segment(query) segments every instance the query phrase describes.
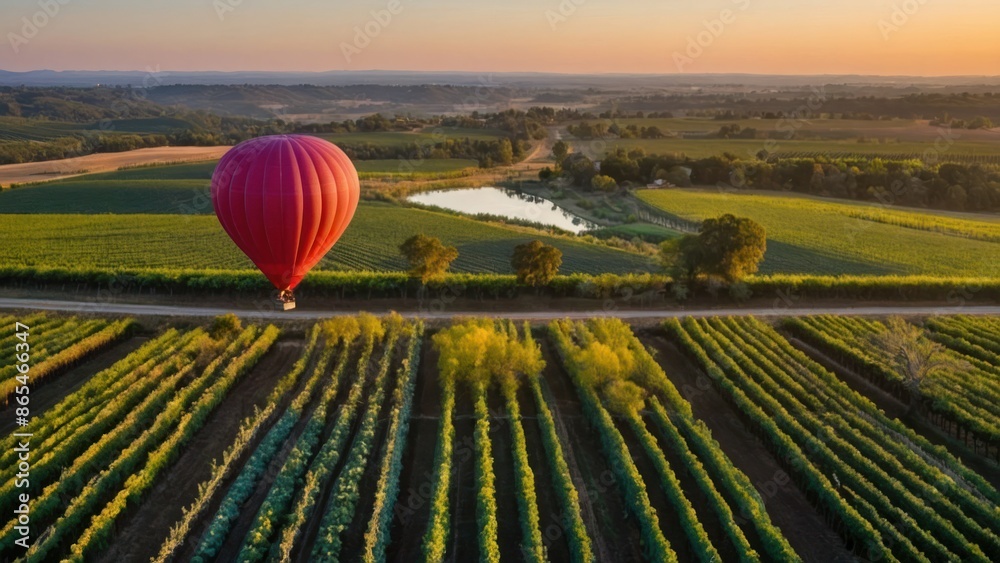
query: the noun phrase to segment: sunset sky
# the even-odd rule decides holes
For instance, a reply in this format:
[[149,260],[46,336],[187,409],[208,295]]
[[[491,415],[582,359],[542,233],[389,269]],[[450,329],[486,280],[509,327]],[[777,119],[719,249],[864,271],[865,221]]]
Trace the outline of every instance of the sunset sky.
[[[1000,2],[989,0],[718,0],[680,2],[667,0],[372,0],[357,2],[315,0],[5,0],[0,5],[0,27],[6,40],[0,48],[0,69],[21,71],[37,69],[136,70],[272,70],[303,71],[388,69],[392,70],[529,71],[576,73],[711,73],[939,75],[1000,75],[1000,36],[995,29],[1000,17]],[[47,2],[59,7],[51,17],[41,10]],[[386,19],[391,2],[398,12]],[[356,28],[373,32],[357,38]],[[720,21],[724,10],[730,10],[727,23]],[[383,26],[371,13],[382,12]],[[45,25],[24,24],[24,17]]]

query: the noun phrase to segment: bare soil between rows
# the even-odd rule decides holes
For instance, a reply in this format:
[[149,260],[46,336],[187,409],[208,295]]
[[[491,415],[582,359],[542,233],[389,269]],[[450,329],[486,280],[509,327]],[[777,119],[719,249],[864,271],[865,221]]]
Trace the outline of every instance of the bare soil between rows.
[[[182,454],[160,478],[154,488],[138,507],[129,510],[117,525],[117,531],[111,544],[98,560],[106,562],[123,561],[147,561],[157,554],[170,529],[182,516],[182,510],[194,500],[198,492],[198,484],[210,477],[212,461],[219,458],[235,437],[243,420],[266,398],[277,381],[301,355],[303,346],[301,340],[279,340],[234,387],[184,449]],[[201,533],[191,534],[190,541],[198,541]]]

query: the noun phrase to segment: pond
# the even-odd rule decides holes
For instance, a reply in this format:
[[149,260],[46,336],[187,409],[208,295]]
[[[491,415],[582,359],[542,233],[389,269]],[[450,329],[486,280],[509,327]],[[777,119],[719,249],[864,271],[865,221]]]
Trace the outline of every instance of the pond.
[[472,215],[483,213],[514,219],[524,220],[549,226],[554,226],[578,234],[590,229],[597,228],[595,224],[569,212],[546,199],[513,190],[490,187],[429,191],[409,196],[408,201],[442,208]]

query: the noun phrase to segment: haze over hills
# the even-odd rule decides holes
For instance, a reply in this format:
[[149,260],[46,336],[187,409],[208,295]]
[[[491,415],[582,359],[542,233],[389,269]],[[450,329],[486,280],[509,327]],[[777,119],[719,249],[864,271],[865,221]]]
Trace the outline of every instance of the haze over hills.
[[515,72],[460,72],[369,70],[361,71],[297,72],[271,72],[159,71],[154,69],[146,71],[35,70],[24,72],[0,71],[0,86],[72,86],[83,87],[100,85],[133,87],[186,84],[202,85],[263,84],[286,85],[310,84],[320,86],[359,84],[382,84],[403,85],[440,84],[464,86],[495,86],[561,88],[651,88],[694,86],[742,85],[752,87],[798,87],[821,84],[873,85],[895,87],[942,87],[967,85],[1000,86],[1000,76],[946,76],[932,77],[910,76],[709,74],[574,74]]

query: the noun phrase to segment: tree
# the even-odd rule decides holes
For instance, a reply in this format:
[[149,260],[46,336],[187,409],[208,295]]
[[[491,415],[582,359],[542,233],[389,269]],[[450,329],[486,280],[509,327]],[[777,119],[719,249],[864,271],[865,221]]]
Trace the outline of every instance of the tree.
[[966,209],[967,194],[966,190],[960,185],[955,184],[949,187],[946,193],[946,204],[949,209],[958,211],[962,211]]
[[569,152],[569,148],[568,144],[561,140],[559,140],[552,146],[552,153],[557,163],[561,163]]
[[410,264],[409,274],[413,277],[420,278],[423,283],[443,278],[444,274],[450,265],[458,256],[457,248],[443,245],[439,239],[418,234],[409,238],[399,247],[400,251]]
[[762,226],[748,218],[737,218],[729,213],[715,219],[707,219],[703,223],[698,236],[701,256],[701,270],[708,275],[716,275],[731,283],[736,282],[748,275],[755,273],[766,252],[766,233]]
[[597,175],[591,178],[591,184],[594,189],[608,193],[614,192],[618,188],[618,184],[612,177],[604,175]]
[[696,276],[701,263],[701,251],[697,235],[686,235],[681,237],[667,240],[660,244],[659,257],[662,265],[674,280],[686,279],[691,283]]
[[990,129],[994,126],[992,120],[988,117],[983,116],[979,116],[971,120],[968,125],[968,129]]
[[512,164],[514,158],[512,142],[507,137],[500,140],[498,148],[498,152],[496,160],[499,165],[508,166]]
[[665,180],[670,184],[680,187],[688,187],[692,185],[690,174],[682,167],[676,166],[665,174]]
[[550,282],[557,274],[562,262],[562,253],[558,248],[546,244],[539,240],[515,246],[511,261],[511,266],[515,270],[519,283],[536,287],[542,286]]
[[562,164],[563,171],[571,177],[574,185],[581,186],[587,186],[591,178],[596,174],[594,162],[585,155],[578,153],[572,153],[566,157]]
[[882,351],[890,361],[893,368],[902,378],[910,399],[909,410],[911,411],[916,407],[922,388],[929,377],[944,372],[968,369],[967,363],[948,354],[944,346],[925,337],[921,328],[906,322],[902,317],[892,317],[888,321],[884,330],[874,335],[869,339],[875,348]]
[[690,283],[700,274],[720,277],[732,284],[755,272],[766,251],[766,235],[763,227],[751,220],[727,214],[715,219],[708,219],[703,222],[698,235],[689,235],[666,241],[660,245],[659,257],[662,265],[675,280],[685,279]]

